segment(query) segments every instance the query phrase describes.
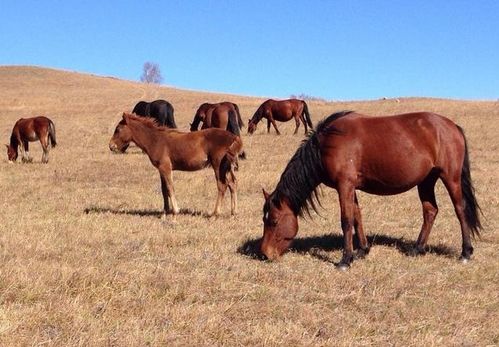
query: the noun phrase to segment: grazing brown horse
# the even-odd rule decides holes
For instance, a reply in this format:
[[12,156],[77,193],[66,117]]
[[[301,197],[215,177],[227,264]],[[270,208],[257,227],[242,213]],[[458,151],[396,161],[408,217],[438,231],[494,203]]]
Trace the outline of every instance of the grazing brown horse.
[[229,102],[222,102],[213,104],[209,103],[204,103],[200,105],[194,117],[190,130],[194,131],[198,130],[199,123],[203,123],[201,129],[213,128],[221,128],[235,133],[233,129],[229,128],[229,115],[235,114],[239,131],[244,125],[241,118],[239,108],[237,104]]
[[21,150],[22,158],[22,162],[31,162],[32,160],[29,155],[29,142],[31,142],[39,140],[43,150],[42,163],[48,163],[49,157],[49,146],[55,147],[57,143],[56,140],[54,123],[47,117],[39,116],[38,117],[28,118],[20,118],[15,124],[11,134],[10,143],[7,147],[8,160],[11,162],[15,162],[18,156],[18,146]]
[[[224,129],[232,133],[237,136],[240,136],[240,130],[243,124],[237,104],[229,102],[224,102],[215,104],[206,103],[202,104],[198,109],[191,124],[190,131],[197,131],[201,121],[203,124],[201,129],[216,128]],[[242,159],[247,158],[244,151],[238,156]]]
[[257,127],[258,122],[263,118],[267,118],[267,132],[270,133],[270,124],[273,125],[278,135],[280,134],[275,121],[286,122],[294,118],[295,120],[296,126],[294,134],[296,134],[300,125],[300,121],[304,124],[305,134],[309,131],[307,126],[313,127],[312,123],[306,102],[302,100],[293,99],[277,101],[272,99],[270,99],[261,104],[253,116],[249,121],[248,126],[248,133],[253,134]]
[[473,252],[470,235],[477,236],[482,228],[479,217],[480,209],[474,194],[466,140],[462,129],[448,119],[436,114],[423,112],[383,117],[369,117],[353,112],[341,112],[332,115],[322,121],[301,145],[286,167],[274,192],[267,194],[264,190],[264,232],[260,247],[261,252],[269,259],[274,259],[283,254],[290,245],[298,230],[297,216],[316,208],[318,202],[317,187],[322,183],[338,191],[341,214],[341,226],[344,237],[344,250],[342,259],[338,266],[341,270],[348,268],[353,259],[353,229],[359,242],[358,257],[362,257],[369,252],[369,245],[363,229],[360,210],[356,194],[356,190],[378,195],[392,195],[401,193],[417,186],[423,212],[423,224],[413,254],[424,254],[431,228],[438,211],[434,190],[437,179],[442,180],[450,196],[461,227],[462,241],[461,261],[465,262],[469,260]]
[[231,214],[235,215],[237,211],[237,183],[233,168],[237,155],[242,149],[242,143],[239,137],[221,129],[207,129],[195,132],[186,133],[160,126],[152,118],[143,118],[130,114],[124,113],[123,118],[117,126],[109,144],[110,150],[120,149],[125,143],[132,141],[148,155],[151,162],[159,171],[164,202],[164,217],[169,211],[169,197],[172,204],[172,212],[174,216],[180,212],[174,193],[172,171],[176,170],[185,171],[196,171],[211,165],[214,170],[218,189],[218,194],[213,214],[216,216],[220,214],[220,206],[227,188],[229,188],[231,195]]

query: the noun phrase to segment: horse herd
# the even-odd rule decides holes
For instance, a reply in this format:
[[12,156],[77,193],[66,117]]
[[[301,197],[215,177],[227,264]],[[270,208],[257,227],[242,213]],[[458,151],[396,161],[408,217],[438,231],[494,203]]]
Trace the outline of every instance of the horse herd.
[[[450,197],[460,224],[462,239],[461,262],[468,262],[473,252],[471,237],[479,236],[482,228],[480,217],[481,210],[477,201],[470,173],[468,149],[463,130],[449,119],[433,113],[419,112],[389,116],[373,117],[350,111],[337,112],[323,120],[313,129],[307,104],[303,100],[292,99],[279,101],[268,100],[260,105],[248,123],[248,133],[252,135],[262,117],[267,119],[267,133],[271,124],[280,135],[275,121],[287,121],[294,118],[296,123],[295,135],[303,122],[306,137],[286,166],[274,191],[268,194],[264,189],[263,224],[263,236],[257,246],[262,257],[271,260],[278,258],[289,249],[298,231],[298,217],[317,209],[319,202],[318,185],[323,184],[337,190],[338,194],[344,243],[343,257],[336,267],[343,270],[348,268],[355,258],[362,258],[369,253],[370,247],[364,231],[356,190],[377,195],[390,195],[399,194],[417,187],[423,213],[423,223],[412,254],[425,254],[430,231],[438,211],[434,190],[438,178],[442,181]],[[212,215],[218,216],[225,193],[229,189],[231,197],[231,215],[237,214],[237,182],[238,158],[245,159],[240,130],[244,127],[238,107],[235,103],[202,104],[196,112],[189,133],[176,130],[173,106],[163,99],[148,103],[141,100],[130,113],[124,113],[109,142],[110,151],[124,152],[132,141],[147,154],[152,164],[159,172],[164,203],[163,219],[170,213],[174,221],[179,211],[173,184],[172,170],[195,171],[210,166],[214,169],[218,193]],[[29,162],[28,141],[40,140],[43,150],[42,162],[48,162],[48,148],[56,145],[54,122],[44,116],[17,120],[7,149],[9,162],[16,161],[20,147],[23,162]],[[354,254],[354,236],[358,247]]]

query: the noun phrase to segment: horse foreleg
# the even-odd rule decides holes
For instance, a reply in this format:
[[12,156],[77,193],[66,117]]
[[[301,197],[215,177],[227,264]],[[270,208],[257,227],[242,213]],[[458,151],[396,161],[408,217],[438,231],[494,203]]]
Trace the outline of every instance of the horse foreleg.
[[168,214],[169,210],[169,195],[166,180],[160,172],[160,174],[161,185],[163,200],[164,198],[164,208],[162,218],[165,219],[166,219],[166,215]]
[[23,154],[23,162],[27,162],[28,163],[32,161],[29,155],[29,142],[27,141],[21,141],[23,150],[22,152]]
[[354,202],[355,206],[354,213],[354,227],[358,243],[359,243],[359,247],[357,251],[356,258],[363,258],[369,253],[370,249],[367,238],[364,232],[363,227],[361,213],[356,193],[354,193]]
[[267,133],[270,133],[270,129],[271,123],[270,119],[267,119]]
[[436,201],[434,190],[437,178],[433,175],[428,177],[418,185],[418,194],[422,205],[423,217],[423,224],[414,249],[409,254],[413,255],[425,254],[426,248],[429,235],[435,219],[438,213],[438,207]]
[[160,168],[161,181],[162,185],[162,190],[164,202],[164,218],[169,211],[169,206],[168,197],[170,198],[172,205],[172,211],[174,221],[175,217],[180,211],[175,197],[173,184],[172,171],[171,166],[164,166]]
[[337,265],[340,270],[344,270],[348,269],[353,260],[353,233],[355,210],[354,196],[355,192],[354,188],[351,184],[346,183],[340,184],[338,189],[341,214],[341,223],[344,239],[344,247],[343,256],[339,264]]

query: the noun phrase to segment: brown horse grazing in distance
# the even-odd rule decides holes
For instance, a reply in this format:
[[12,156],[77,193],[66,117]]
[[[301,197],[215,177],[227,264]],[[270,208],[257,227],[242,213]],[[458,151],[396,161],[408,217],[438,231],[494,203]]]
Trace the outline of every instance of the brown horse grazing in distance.
[[296,126],[294,134],[296,134],[300,125],[300,121],[304,124],[305,134],[309,131],[307,126],[313,127],[312,123],[306,102],[302,100],[293,99],[278,101],[270,99],[262,103],[248,123],[248,133],[253,134],[257,127],[258,122],[263,118],[267,118],[267,132],[270,133],[270,125],[273,125],[278,135],[280,134],[275,121],[286,122],[294,118],[295,120]]
[[132,141],[148,155],[151,162],[159,171],[164,202],[164,217],[169,211],[169,197],[172,204],[172,212],[174,216],[180,212],[174,193],[172,171],[176,170],[187,171],[196,171],[209,166],[213,167],[217,183],[218,193],[213,215],[220,215],[220,207],[225,193],[228,187],[231,194],[231,214],[235,215],[237,211],[237,182],[233,167],[236,159],[242,148],[242,143],[239,137],[221,129],[209,129],[186,133],[158,125],[153,119],[140,117],[130,114],[124,113],[123,118],[118,125],[110,141],[109,146],[111,150],[119,149],[128,141]]
[[198,131],[199,123],[203,123],[201,129],[213,128],[219,128],[234,132],[228,127],[229,119],[229,115],[233,112],[237,118],[238,131],[244,127],[244,125],[240,113],[238,105],[230,102],[223,102],[214,104],[208,103],[204,103],[198,107],[189,131]]
[[286,167],[274,192],[268,194],[264,191],[265,202],[263,210],[264,232],[260,247],[261,252],[269,259],[274,259],[283,254],[290,245],[298,230],[297,216],[316,208],[318,201],[318,185],[322,183],[338,191],[341,214],[341,226],[344,237],[344,250],[342,260],[337,266],[341,269],[347,269],[354,258],[353,249],[353,229],[359,242],[358,257],[364,257],[369,251],[369,245],[363,229],[360,210],[356,194],[356,190],[378,195],[392,195],[401,193],[417,186],[423,212],[423,224],[413,254],[424,254],[431,228],[438,211],[434,190],[437,179],[442,180],[449,194],[461,227],[462,241],[461,261],[465,262],[469,260],[473,252],[470,235],[477,236],[482,228],[479,217],[480,208],[475,197],[471,176],[466,140],[462,129],[448,119],[436,114],[423,112],[383,117],[369,117],[353,112],[341,112],[332,115],[322,121],[301,145]]
[[[229,102],[224,102],[215,104],[206,103],[202,104],[198,109],[191,124],[190,131],[197,131],[201,121],[203,124],[201,129],[216,128],[224,129],[240,137],[240,130],[243,124],[238,107],[236,104]],[[238,156],[242,159],[247,158],[244,151]]]
[[18,146],[21,150],[22,158],[22,162],[31,162],[32,160],[29,155],[29,142],[31,142],[39,140],[43,150],[42,163],[48,163],[49,157],[49,146],[55,147],[57,143],[56,140],[54,123],[47,117],[39,116],[38,117],[28,118],[20,118],[15,124],[11,134],[10,143],[7,147],[8,160],[11,162],[15,162],[18,156]]

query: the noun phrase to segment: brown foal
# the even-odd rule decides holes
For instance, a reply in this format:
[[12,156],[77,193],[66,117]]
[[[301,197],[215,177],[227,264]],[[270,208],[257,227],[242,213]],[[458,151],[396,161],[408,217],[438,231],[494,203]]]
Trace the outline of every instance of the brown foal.
[[180,211],[175,197],[172,174],[173,170],[188,171],[196,171],[211,165],[214,170],[218,192],[214,210],[212,215],[218,216],[225,192],[229,188],[231,195],[231,214],[235,215],[237,211],[237,182],[234,170],[234,166],[237,156],[242,150],[242,143],[239,137],[234,135],[227,131],[216,128],[186,133],[159,125],[151,118],[138,117],[131,114],[124,113],[123,118],[118,124],[108,146],[113,151],[120,150],[123,145],[132,141],[148,155],[151,162],[159,171],[164,202],[164,217],[170,212],[168,198],[172,204],[171,214],[175,217]]

